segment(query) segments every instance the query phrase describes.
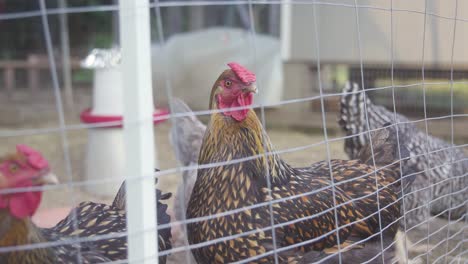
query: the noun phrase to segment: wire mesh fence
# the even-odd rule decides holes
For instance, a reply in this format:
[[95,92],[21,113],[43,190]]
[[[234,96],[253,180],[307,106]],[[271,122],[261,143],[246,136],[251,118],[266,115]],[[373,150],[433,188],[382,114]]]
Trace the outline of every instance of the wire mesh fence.
[[[34,10],[0,13],[0,23],[31,20],[40,21],[44,52],[48,57],[50,81],[41,84],[42,93],[4,99],[5,115],[16,115],[15,124],[1,123],[2,155],[13,151],[16,144],[27,144],[41,153],[22,147],[1,159],[0,176],[0,258],[7,263],[51,263],[128,263],[176,263],[464,263],[468,261],[467,238],[468,159],[466,58],[462,51],[466,35],[465,3],[455,0],[446,5],[425,1],[415,4],[405,4],[398,1],[128,1],[92,1],[66,7],[42,0]],[[50,24],[60,15],[79,16],[93,13],[107,14],[105,19],[120,31],[122,91],[108,88],[101,102],[108,102],[120,116],[95,120],[91,123],[79,123],[78,112],[64,104],[62,78],[57,64],[58,34]],[[223,93],[230,86],[243,85],[242,94],[253,91],[253,83],[260,90],[253,103],[249,97],[228,101]],[[82,101],[75,99],[75,109],[96,101],[96,87],[74,90],[74,97],[85,95]],[[377,17],[384,17],[385,33],[368,38],[374,30],[367,24]],[[414,18],[406,21],[421,25],[410,35],[400,33],[403,14]],[[60,183],[46,184],[41,181],[51,170],[58,175]],[[291,125],[294,119],[315,124],[304,129]],[[371,45],[385,42],[384,57]],[[225,64],[233,60],[247,65],[248,70]],[[400,39],[405,37],[421,41],[402,46]],[[414,64],[404,60],[406,49],[411,49]],[[231,76],[215,80],[226,68],[231,70]],[[91,153],[100,159],[96,163],[84,162]],[[289,127],[277,127],[278,119],[285,119]],[[37,212],[43,191],[43,215]],[[175,97],[181,98],[196,109],[192,111]],[[50,208],[63,207],[64,211],[57,214]],[[344,58],[339,61],[333,60],[333,52]],[[121,84],[111,78],[106,86]],[[159,110],[166,103],[170,114]],[[251,76],[249,70],[257,75],[256,83]],[[122,100],[121,108],[111,103]],[[127,186],[118,190],[124,179]],[[58,219],[44,224],[49,217]],[[120,17],[118,28],[114,15]],[[95,69],[94,82],[99,77]]]

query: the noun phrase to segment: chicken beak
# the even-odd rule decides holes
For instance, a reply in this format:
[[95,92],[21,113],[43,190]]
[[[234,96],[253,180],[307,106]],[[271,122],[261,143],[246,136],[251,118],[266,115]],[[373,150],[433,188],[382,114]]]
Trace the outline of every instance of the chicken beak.
[[246,92],[250,92],[255,94],[259,93],[258,92],[257,88],[254,82],[253,84],[251,84],[243,88],[243,91]]
[[56,175],[50,172],[47,172],[47,173],[35,179],[34,182],[37,185],[55,185],[59,183],[58,179]]

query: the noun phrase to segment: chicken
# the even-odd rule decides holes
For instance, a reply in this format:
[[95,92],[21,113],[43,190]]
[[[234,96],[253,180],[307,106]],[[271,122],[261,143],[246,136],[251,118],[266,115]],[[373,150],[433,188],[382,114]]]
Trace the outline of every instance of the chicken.
[[[0,247],[11,247],[33,245],[37,244],[36,248],[21,250],[14,249],[0,253],[0,263],[42,264],[51,263],[74,263],[78,261],[78,255],[80,251],[82,263],[94,263],[107,262],[118,259],[118,255],[109,254],[111,249],[124,254],[120,248],[125,246],[123,241],[109,244],[107,250],[104,246],[103,240],[96,240],[78,244],[69,242],[81,231],[87,232],[101,226],[96,219],[102,219],[113,223],[110,230],[99,234],[121,233],[125,231],[125,216],[120,215],[116,212],[112,213],[105,209],[91,218],[81,218],[78,222],[78,229],[74,230],[71,226],[62,226],[46,229],[41,229],[34,225],[31,218],[40,205],[43,190],[32,190],[5,192],[7,188],[25,188],[57,183],[55,176],[51,174],[47,160],[38,152],[24,145],[17,145],[17,153],[6,156],[0,160],[0,178],[2,178],[2,193],[0,197],[0,231],[1,235],[0,242]],[[39,244],[49,242],[54,243],[64,241],[57,246],[44,247]],[[68,228],[71,232],[76,231],[73,235],[64,235],[63,228]],[[94,219],[95,224],[89,226],[84,229],[80,229]],[[78,207],[79,211],[88,211],[82,207]]]
[[[184,113],[186,116],[175,118],[169,134],[170,141],[180,165],[186,167],[195,167],[198,162],[198,156],[206,126],[198,120],[191,110],[182,100],[176,98],[172,100],[172,113]],[[177,221],[182,221],[186,220],[185,213],[187,206],[197,175],[197,169],[191,169],[182,171],[182,179],[177,188],[173,205],[174,214]],[[179,247],[188,245],[186,231],[183,224],[172,226],[173,240],[173,245]],[[196,263],[189,249],[185,252],[185,261],[188,263]]]
[[[0,194],[0,220],[2,224],[0,228],[1,237],[0,242],[1,247],[19,246],[49,242],[55,243],[50,247],[39,247],[31,250],[6,252],[0,254],[0,263],[76,263],[80,259],[82,263],[102,263],[127,259],[126,222],[125,210],[109,205],[90,202],[79,203],[67,217],[51,228],[39,228],[32,223],[31,217],[39,206],[42,195],[42,191],[26,191]],[[0,160],[0,180],[0,187],[11,188],[40,186],[46,183],[53,182],[55,178],[49,176],[50,169],[47,160],[38,152],[29,147],[22,145],[18,145],[16,154],[10,155]],[[84,242],[73,242],[77,237],[82,238]],[[165,257],[160,257],[160,263],[165,263]],[[108,236],[102,239],[97,236]],[[118,201],[113,204],[123,204]],[[164,244],[167,248],[171,244]],[[166,208],[164,204],[161,208]]]
[[[353,159],[357,158],[360,152],[368,143],[367,128],[364,104],[366,104],[370,130],[381,127],[386,122],[397,123],[400,146],[406,146],[410,153],[411,159],[402,162],[404,175],[411,175],[414,181],[404,195],[404,207],[401,214],[405,214],[406,228],[410,229],[423,223],[428,219],[430,214],[446,217],[451,213],[451,219],[458,219],[466,215],[468,195],[468,159],[461,149],[430,135],[426,139],[426,133],[420,130],[405,117],[399,114],[395,117],[394,112],[372,103],[370,99],[362,91],[356,83],[352,85],[348,83],[344,89],[344,94],[341,99],[341,110],[339,124],[348,136],[362,134],[354,137],[350,137],[345,140],[345,152]],[[449,164],[453,153],[453,165]],[[426,205],[430,200],[430,211]],[[405,224],[401,220],[401,225]]]
[[[332,264],[344,264],[367,263],[377,264],[384,263],[394,263],[395,259],[395,249],[393,245],[393,239],[386,237],[383,241],[383,248],[386,249],[383,254],[383,259],[382,256],[382,249],[380,241],[376,241],[366,242],[360,245],[359,247],[341,252],[341,263],[338,252],[330,252],[320,251],[322,252],[312,251],[307,253],[300,257],[300,261],[299,259],[296,264],[307,264],[315,262],[324,261],[321,263]],[[358,241],[354,241],[352,242],[358,243]]]
[[[155,178],[155,184],[156,198],[157,222],[158,226],[161,225],[170,223],[170,217],[167,212],[168,207],[167,204],[163,204],[161,201],[169,199],[172,195],[172,193],[162,193],[162,191],[156,188],[157,184],[157,178]],[[172,248],[171,241],[171,228],[167,227],[169,228],[158,229],[158,250],[159,252],[170,249]],[[125,180],[120,187],[113,201],[112,206],[114,208],[116,208],[125,212],[126,208],[126,193]],[[167,257],[165,256],[159,256],[159,263],[165,264]],[[155,169],[155,173],[159,171],[159,169]]]
[[[187,209],[187,217],[192,221],[187,226],[189,244],[208,243],[194,247],[192,251],[198,263],[226,263],[247,260],[251,263],[274,263],[274,248],[292,247],[275,253],[280,263],[294,263],[304,256],[304,252],[325,251],[335,247],[345,247],[351,240],[367,238],[380,244],[380,231],[383,238],[392,240],[396,234],[400,213],[399,194],[401,190],[400,181],[400,168],[395,137],[391,128],[384,128],[373,134],[375,164],[379,169],[374,168],[374,159],[368,156],[370,151],[364,150],[359,160],[333,160],[319,162],[303,168],[294,168],[279,157],[274,151],[269,138],[256,115],[250,108],[256,91],[255,75],[237,63],[229,63],[230,69],[224,71],[214,83],[210,97],[210,109],[221,110],[212,114],[206,130],[200,152],[198,174]],[[274,231],[270,228],[273,222],[275,226]]]
[[[198,156],[206,127],[203,123],[201,123],[191,110],[182,100],[176,98],[172,100],[172,112],[177,113],[183,113],[188,116],[177,117],[174,122],[169,135],[170,140],[177,158],[181,165],[185,167],[192,167],[197,165],[198,161]],[[195,169],[183,171],[182,178],[182,183],[178,185],[174,203],[174,211],[176,219],[180,221],[185,219],[185,211],[197,176],[197,170]]]
[[[170,132],[170,140],[177,158],[182,166],[195,166],[198,161],[198,155],[205,131],[206,127],[193,113],[186,103],[177,98],[172,101],[172,111],[175,113],[183,113],[187,116],[177,118]],[[193,187],[197,177],[197,169],[187,170],[183,172],[183,179],[184,183],[179,184],[175,197],[174,210],[176,218],[180,221],[185,219],[183,215],[186,209]],[[342,263],[362,263],[372,259],[381,254],[381,244],[374,241],[365,244],[363,248],[353,249],[342,253]],[[313,251],[299,258],[298,264],[303,263],[312,263],[326,258],[326,263],[339,263],[339,258],[336,252]],[[390,263],[395,256],[393,247],[386,250],[385,257],[385,263]],[[391,246],[392,239],[386,239],[384,242],[384,248]],[[335,256],[328,258],[333,252]],[[378,257],[375,259],[380,262],[381,258]],[[194,259],[191,263],[195,263]],[[174,139],[177,138],[177,143]]]

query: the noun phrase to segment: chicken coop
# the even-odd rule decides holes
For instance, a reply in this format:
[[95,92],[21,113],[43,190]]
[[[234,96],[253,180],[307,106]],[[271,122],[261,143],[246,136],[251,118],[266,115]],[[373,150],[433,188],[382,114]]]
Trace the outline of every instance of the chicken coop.
[[0,263],[277,263],[468,263],[468,51],[468,2],[456,0],[322,0],[0,0],[0,203]]

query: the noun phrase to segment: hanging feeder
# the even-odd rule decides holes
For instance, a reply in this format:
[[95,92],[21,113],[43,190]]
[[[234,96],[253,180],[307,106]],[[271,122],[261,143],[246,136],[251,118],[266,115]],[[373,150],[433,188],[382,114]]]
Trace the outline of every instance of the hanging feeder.
[[[85,185],[85,191],[102,196],[114,196],[125,177],[124,173],[125,155],[123,132],[122,128],[123,124],[122,120],[124,103],[123,92],[122,72],[120,64],[120,54],[119,50],[114,48],[109,50],[95,49],[81,62],[82,68],[94,69],[93,94],[93,103],[92,108],[85,109],[80,116],[82,122],[88,124],[96,124],[96,126],[88,129],[88,139],[85,180],[93,182],[106,179],[111,179],[103,184],[93,184]],[[153,119],[155,124],[162,122],[167,119],[168,111],[165,109],[155,109]]]

